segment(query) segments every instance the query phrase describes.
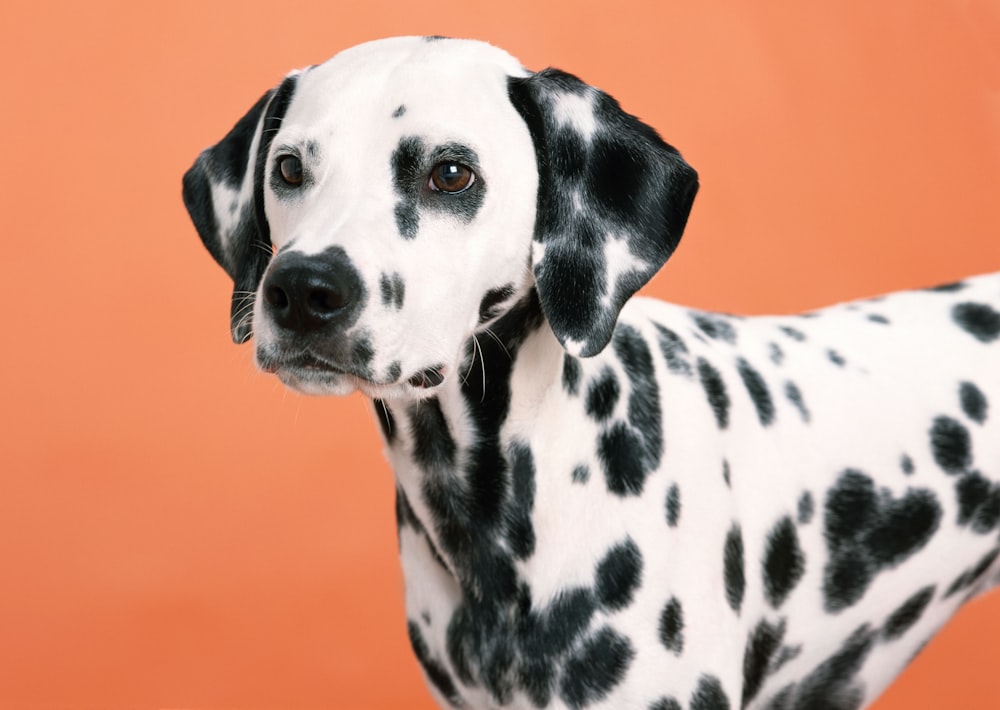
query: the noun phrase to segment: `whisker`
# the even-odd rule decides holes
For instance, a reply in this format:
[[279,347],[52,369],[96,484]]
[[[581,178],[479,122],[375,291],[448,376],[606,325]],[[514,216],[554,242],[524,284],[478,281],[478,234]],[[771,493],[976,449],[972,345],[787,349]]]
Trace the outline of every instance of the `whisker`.
[[512,360],[512,357],[509,351],[498,335],[497,335],[489,328],[485,328],[483,331],[493,339],[500,347],[504,352],[507,355],[508,359]]

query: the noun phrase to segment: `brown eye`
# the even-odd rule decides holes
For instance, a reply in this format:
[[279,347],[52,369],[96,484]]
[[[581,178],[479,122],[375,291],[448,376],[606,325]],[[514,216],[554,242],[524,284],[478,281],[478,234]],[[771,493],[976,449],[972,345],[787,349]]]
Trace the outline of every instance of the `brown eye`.
[[300,186],[303,181],[302,165],[300,159],[293,155],[286,155],[278,158],[278,168],[282,178],[285,183],[291,186]]
[[459,163],[451,162],[444,162],[438,164],[432,169],[428,186],[431,190],[449,193],[459,193],[469,188],[475,181],[476,177],[470,168]]

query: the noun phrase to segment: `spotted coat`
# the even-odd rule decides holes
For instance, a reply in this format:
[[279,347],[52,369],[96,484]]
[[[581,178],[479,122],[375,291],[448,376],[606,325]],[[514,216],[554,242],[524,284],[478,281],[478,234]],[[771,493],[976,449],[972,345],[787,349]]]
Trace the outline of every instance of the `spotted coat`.
[[184,199],[203,242],[235,281],[231,322],[234,340],[254,338],[257,363],[293,388],[318,395],[360,391],[371,397],[397,484],[396,508],[410,642],[435,697],[444,708],[852,709],[869,705],[962,603],[995,584],[1000,576],[1000,432],[994,403],[1000,398],[1000,274],[856,302],[795,316],[747,317],[705,312],[632,296],[676,249],[697,189],[697,175],[678,153],[606,94],[557,69],[530,73],[504,52],[477,42],[404,37],[362,45],[290,77],[264,96],[219,144],[205,151],[184,178]]

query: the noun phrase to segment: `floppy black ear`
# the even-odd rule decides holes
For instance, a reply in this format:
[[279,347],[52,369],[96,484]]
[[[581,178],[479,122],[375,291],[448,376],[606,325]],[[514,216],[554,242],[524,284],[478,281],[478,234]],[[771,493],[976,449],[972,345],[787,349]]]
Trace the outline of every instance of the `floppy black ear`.
[[559,341],[569,352],[587,357],[600,352],[610,341],[621,306],[662,266],[678,245],[698,187],[697,173],[653,129],[622,110],[615,99],[571,75],[551,68],[529,76],[509,79],[509,96],[527,124],[535,146],[539,181],[532,264],[543,312]]
[[230,321],[233,339],[240,344],[251,337],[254,295],[272,254],[269,228],[263,206],[263,169],[269,147],[295,90],[297,75],[291,74],[276,89],[268,91],[230,131],[219,143],[203,151],[183,178],[183,201],[203,242],[213,257],[227,271],[234,283]]

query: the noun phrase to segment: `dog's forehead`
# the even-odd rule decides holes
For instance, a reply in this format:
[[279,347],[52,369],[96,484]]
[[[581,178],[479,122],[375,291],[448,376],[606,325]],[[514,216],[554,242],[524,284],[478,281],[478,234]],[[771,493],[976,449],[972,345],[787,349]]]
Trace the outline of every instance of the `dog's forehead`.
[[286,118],[289,123],[301,117],[314,122],[325,117],[334,120],[347,116],[373,118],[383,114],[401,116],[416,107],[429,109],[461,106],[471,112],[489,110],[507,94],[507,77],[527,75],[527,71],[508,53],[487,43],[471,40],[402,37],[374,41],[345,50],[323,64],[311,68],[301,75],[295,97]]

